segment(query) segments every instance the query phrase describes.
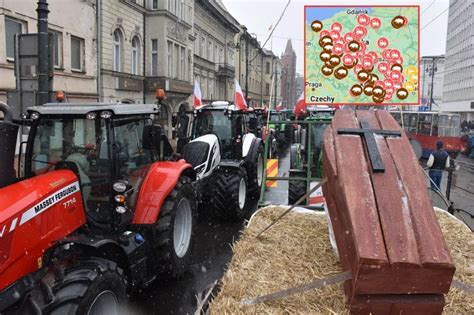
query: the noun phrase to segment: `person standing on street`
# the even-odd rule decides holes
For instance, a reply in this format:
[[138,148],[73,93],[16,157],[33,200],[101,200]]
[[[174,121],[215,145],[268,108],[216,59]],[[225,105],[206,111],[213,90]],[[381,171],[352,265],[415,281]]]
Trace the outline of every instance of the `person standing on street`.
[[437,149],[430,154],[427,164],[429,168],[429,175],[431,179],[431,190],[440,190],[440,187],[442,178],[443,170],[449,168],[450,164],[449,154],[443,149],[444,143],[439,139],[436,144]]

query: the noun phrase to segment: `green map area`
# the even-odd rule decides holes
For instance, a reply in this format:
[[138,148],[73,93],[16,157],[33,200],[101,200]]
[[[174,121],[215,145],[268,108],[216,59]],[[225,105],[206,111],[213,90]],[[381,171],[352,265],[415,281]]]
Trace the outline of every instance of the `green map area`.
[[[361,25],[358,21],[358,14],[365,14],[371,19],[378,19],[381,23],[379,27],[372,28],[371,24],[363,25],[367,31],[366,35],[361,38],[355,39],[367,45],[364,53],[372,51],[377,54],[373,67],[369,72],[374,74],[382,81],[387,78],[385,74],[378,71],[377,65],[382,62],[386,62],[391,70],[395,59],[385,59],[382,54],[384,50],[376,42],[381,38],[386,38],[389,43],[387,49],[397,49],[403,59],[401,73],[403,77],[397,83],[396,87],[404,89],[408,92],[406,96],[400,98],[397,93],[398,89],[383,86],[384,90],[383,103],[378,102],[377,105],[404,104],[418,104],[419,100],[418,75],[419,19],[418,21],[419,7],[379,7],[375,6],[369,7],[322,7],[310,6],[305,8],[306,12],[305,30],[306,34],[305,53],[305,99],[307,104],[362,104],[375,105],[373,95],[363,93],[356,96],[350,93],[351,89],[355,84],[360,84],[364,90],[365,83],[358,80],[355,67],[348,68],[347,76],[341,79],[337,79],[334,74],[337,67],[344,66],[341,61],[340,65],[333,67],[334,73],[328,76],[324,75],[322,69],[324,65],[329,66],[328,62],[322,61],[320,55],[323,50],[320,43],[321,34],[324,30],[331,32],[333,23],[338,23],[343,27],[339,32],[341,39],[348,32],[353,32],[355,27]],[[406,19],[403,27],[397,28],[392,25],[392,20],[399,15]],[[315,20],[322,23],[322,28],[319,32],[313,28]],[[350,50],[338,54],[341,60],[345,53],[350,54]],[[361,64],[364,57],[359,55],[357,62]],[[331,56],[337,53],[331,51]],[[337,40],[333,37],[333,41]]]

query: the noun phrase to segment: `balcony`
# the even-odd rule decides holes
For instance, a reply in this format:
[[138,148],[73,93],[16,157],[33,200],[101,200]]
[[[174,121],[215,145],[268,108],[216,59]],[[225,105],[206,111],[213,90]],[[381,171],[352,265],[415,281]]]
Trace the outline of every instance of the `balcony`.
[[216,75],[219,77],[226,77],[233,78],[235,75],[235,67],[229,64],[225,63],[223,64],[218,64],[216,65],[217,71]]

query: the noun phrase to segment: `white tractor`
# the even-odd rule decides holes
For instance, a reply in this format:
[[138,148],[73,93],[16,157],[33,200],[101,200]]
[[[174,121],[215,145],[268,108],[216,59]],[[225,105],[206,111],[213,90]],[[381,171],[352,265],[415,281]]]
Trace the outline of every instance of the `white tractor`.
[[[191,127],[180,123],[178,134],[184,134],[189,129],[189,136],[181,152],[185,160],[192,165],[197,175],[202,199],[213,211],[228,219],[238,220],[249,217],[248,198],[259,198],[263,181],[264,164],[263,141],[247,131],[247,116],[245,112],[226,102],[214,102],[188,113],[193,115]],[[190,120],[180,119],[181,122]],[[184,111],[179,114],[184,116]]]

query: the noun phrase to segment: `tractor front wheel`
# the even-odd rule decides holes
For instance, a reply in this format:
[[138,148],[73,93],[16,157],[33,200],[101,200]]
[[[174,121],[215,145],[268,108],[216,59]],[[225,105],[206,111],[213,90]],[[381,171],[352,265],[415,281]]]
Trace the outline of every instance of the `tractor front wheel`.
[[247,193],[247,176],[246,171],[242,168],[234,170],[224,170],[218,174],[215,183],[214,193],[210,205],[213,209],[215,213],[225,220],[229,220],[236,221],[248,218]]
[[169,194],[162,206],[156,226],[157,236],[156,245],[159,272],[175,277],[185,272],[190,263],[195,221],[197,212],[197,197],[189,178],[182,176],[173,191]]
[[[120,307],[126,299],[126,290],[125,277],[121,269],[113,262],[105,259],[97,258],[92,258],[85,260],[80,260],[72,267],[61,270],[59,268],[55,275],[54,283],[49,284],[46,279],[41,282],[42,289],[38,291],[43,293],[44,297],[39,300],[39,295],[34,294],[25,300],[31,302],[31,306],[19,312],[29,313],[28,308],[32,307],[37,310],[41,304],[46,305],[46,307],[40,311],[47,314],[120,314]],[[24,303],[24,307],[30,303]],[[42,303],[38,302],[43,299]]]
[[260,144],[255,153],[250,157],[251,159],[247,164],[247,170],[249,185],[249,194],[253,197],[258,199],[260,197],[262,184],[263,184],[264,168],[264,153],[263,146]]

